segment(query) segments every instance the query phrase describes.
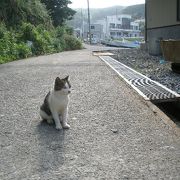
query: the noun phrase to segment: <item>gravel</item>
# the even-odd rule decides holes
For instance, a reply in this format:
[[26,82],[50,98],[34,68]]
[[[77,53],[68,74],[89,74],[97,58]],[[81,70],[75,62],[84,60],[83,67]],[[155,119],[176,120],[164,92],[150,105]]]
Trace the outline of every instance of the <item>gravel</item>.
[[124,64],[130,67],[143,74],[151,79],[156,81],[162,84],[172,90],[180,94],[180,74],[176,73],[171,70],[171,63],[167,61],[166,62],[162,56],[152,56],[150,55],[146,52],[139,49],[118,49],[120,50],[116,50],[110,51],[116,54],[112,57]]

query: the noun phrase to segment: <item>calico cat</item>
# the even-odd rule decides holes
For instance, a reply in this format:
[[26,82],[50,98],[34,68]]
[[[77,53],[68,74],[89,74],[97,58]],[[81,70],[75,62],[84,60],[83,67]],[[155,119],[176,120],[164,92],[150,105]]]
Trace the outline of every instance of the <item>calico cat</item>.
[[47,123],[51,124],[55,122],[56,128],[58,130],[61,128],[60,123],[62,126],[62,128],[67,129],[71,128],[69,127],[71,126],[67,123],[68,111],[69,95],[71,91],[71,86],[68,79],[69,79],[69,76],[65,77],[67,78],[61,79],[58,76],[55,80],[54,87],[46,96],[43,103],[40,108],[40,115],[42,119],[47,121]]

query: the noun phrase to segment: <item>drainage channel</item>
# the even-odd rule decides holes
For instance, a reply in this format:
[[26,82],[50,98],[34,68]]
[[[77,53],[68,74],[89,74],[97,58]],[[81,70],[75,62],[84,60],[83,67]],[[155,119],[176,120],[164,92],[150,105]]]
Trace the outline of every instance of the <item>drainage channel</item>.
[[172,120],[176,123],[179,128],[180,126],[180,95],[157,82],[152,80],[149,78],[131,68],[108,56],[99,56],[101,60],[102,60],[108,65],[122,78],[134,89],[147,101],[150,101],[166,114]]
[[154,103],[157,107],[167,115],[180,129],[180,101],[173,101],[171,102],[166,102],[158,103]]

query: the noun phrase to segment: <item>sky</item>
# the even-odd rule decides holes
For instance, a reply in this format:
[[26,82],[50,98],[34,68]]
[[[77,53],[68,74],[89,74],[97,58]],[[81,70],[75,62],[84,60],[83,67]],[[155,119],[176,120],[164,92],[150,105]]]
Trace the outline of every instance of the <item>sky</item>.
[[[89,4],[90,8],[102,8],[109,7],[117,5],[124,6],[128,6],[137,4],[141,4],[145,3],[145,0],[89,0]],[[68,6],[71,8],[87,8],[87,0],[69,0],[73,3],[72,4]]]

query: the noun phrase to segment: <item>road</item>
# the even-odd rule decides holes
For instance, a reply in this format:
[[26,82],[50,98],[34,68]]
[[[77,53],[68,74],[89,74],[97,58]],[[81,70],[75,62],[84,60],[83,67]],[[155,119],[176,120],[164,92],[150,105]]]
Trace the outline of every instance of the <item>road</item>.
[[[173,128],[164,123],[161,117],[151,110],[139,96],[103,62],[98,57],[92,56],[91,49],[86,49],[82,50],[72,51],[45,56],[36,57],[0,65],[0,115],[1,133],[0,140],[1,144],[0,161],[0,180],[41,179],[45,180],[52,179],[68,180],[121,179],[168,179],[178,180],[180,177],[180,137],[174,132]],[[73,90],[70,96],[69,119],[70,129],[57,131],[53,125],[49,125],[41,121],[39,114],[39,108],[46,94],[52,86],[54,80],[57,76],[64,77],[70,75],[70,80]]]

